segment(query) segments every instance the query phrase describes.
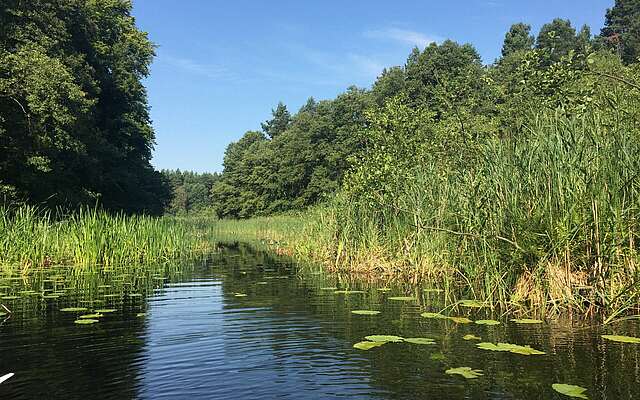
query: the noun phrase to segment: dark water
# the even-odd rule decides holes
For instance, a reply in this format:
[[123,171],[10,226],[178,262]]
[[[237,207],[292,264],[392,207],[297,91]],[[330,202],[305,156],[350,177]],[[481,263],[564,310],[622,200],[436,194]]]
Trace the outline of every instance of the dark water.
[[[629,321],[606,328],[592,328],[567,320],[539,325],[517,325],[502,316],[475,309],[452,309],[451,314],[477,319],[491,317],[503,324],[491,327],[422,318],[420,312],[440,310],[444,303],[442,295],[395,287],[389,294],[366,286],[350,288],[365,290],[364,294],[338,295],[320,288],[334,286],[344,288],[348,282],[307,269],[301,271],[285,261],[243,246],[230,246],[205,263],[188,267],[160,268],[153,270],[126,269],[103,273],[44,272],[25,279],[0,280],[0,294],[19,298],[0,300],[14,312],[0,322],[0,376],[13,371],[15,376],[0,386],[0,399],[463,399],[567,399],[550,388],[554,382],[584,386],[590,399],[640,399],[640,345],[605,342],[599,335],[612,333],[638,336],[640,321]],[[435,346],[392,342],[366,352],[352,348],[353,344],[372,334],[389,334],[407,337],[429,337],[436,340]],[[485,351],[476,347],[477,342],[461,339],[466,334],[481,336],[484,341],[529,345],[547,354],[530,356]],[[116,308],[95,325],[82,326],[73,323],[79,313],[62,313],[61,307]],[[445,374],[446,369],[466,366],[482,370],[483,376],[473,380]],[[378,316],[357,316],[349,311],[360,309],[381,310]],[[388,300],[388,296],[416,295],[417,301],[403,302]],[[42,299],[41,292],[62,295],[56,299]],[[36,294],[18,292],[33,289]]]

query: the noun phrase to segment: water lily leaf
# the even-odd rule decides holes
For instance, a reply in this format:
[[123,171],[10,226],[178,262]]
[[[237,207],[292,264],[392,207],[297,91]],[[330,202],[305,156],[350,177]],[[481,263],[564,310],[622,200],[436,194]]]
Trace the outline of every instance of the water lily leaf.
[[100,320],[92,319],[79,319],[73,322],[76,324],[81,325],[88,325],[96,323],[100,322],[98,321]]
[[377,290],[381,292],[388,292],[392,290],[391,288],[378,288]]
[[636,337],[625,336],[611,335],[602,335],[603,338],[612,341],[626,343],[640,344],[640,338]]
[[95,313],[94,314],[90,314],[82,315],[77,318],[81,319],[96,319],[104,316],[103,314]]
[[235,295],[233,296],[238,297],[247,297],[247,294],[241,293],[235,293]]
[[447,319],[459,324],[468,324],[473,322],[473,321],[465,317],[447,317]]
[[515,354],[526,355],[542,355],[547,353],[534,349],[529,346],[524,346],[512,344],[504,343],[493,344],[493,343],[484,342],[477,344],[477,347],[484,350],[500,352],[510,352]]
[[320,288],[320,290],[327,291],[337,291],[337,287],[322,287],[324,288]]
[[403,338],[398,336],[392,335],[369,335],[371,336],[367,336],[364,338],[372,342],[401,342],[405,339]]
[[440,293],[445,291],[443,289],[431,288],[426,288],[422,290],[427,293]]
[[148,314],[144,313],[138,313],[137,312],[136,317],[141,318],[139,317],[144,317]]
[[87,308],[83,307],[68,307],[70,308],[65,308],[59,310],[62,312],[83,312],[88,310]]
[[406,338],[405,337],[404,342],[421,345],[431,345],[436,344],[434,339],[428,338]]
[[500,325],[500,323],[499,321],[491,320],[478,320],[474,322],[479,325],[484,325],[491,326]]
[[422,317],[432,319],[447,319],[447,317],[439,313],[436,313],[426,312],[421,314]]
[[511,319],[512,322],[519,324],[542,324],[543,322],[542,320],[534,319]]
[[95,310],[95,313],[102,314],[109,313],[113,313],[119,311],[116,309],[99,309]]
[[143,296],[142,294],[138,293],[131,293],[127,295],[131,298],[139,298]]
[[460,306],[472,308],[482,308],[488,306],[486,303],[483,303],[476,300],[462,300],[458,302]]
[[571,397],[583,399],[589,399],[584,393],[587,389],[579,386],[564,384],[555,383],[551,387],[557,392],[565,395]]
[[443,353],[439,352],[440,353],[434,353],[430,355],[430,359],[434,361],[443,361],[447,358],[446,357]]
[[417,300],[413,297],[407,296],[399,296],[395,297],[390,297],[387,299],[394,301],[412,301]]
[[350,312],[357,315],[376,315],[380,314],[380,311],[366,310],[354,310]]
[[463,339],[467,341],[478,340],[482,340],[482,338],[471,334],[470,334],[463,336]]
[[452,368],[445,371],[446,374],[453,375],[458,375],[462,376],[467,379],[475,379],[481,376],[483,376],[482,371],[482,370],[473,369],[469,367],[459,367],[457,368]]
[[51,294],[47,295],[43,295],[43,299],[57,299],[62,296],[55,294]]
[[353,294],[361,294],[365,293],[364,291],[352,290],[341,290],[337,291],[334,291],[334,294],[342,294],[346,295]]
[[386,342],[363,341],[362,341],[353,345],[354,348],[362,350],[369,350],[376,347],[379,347],[385,344]]

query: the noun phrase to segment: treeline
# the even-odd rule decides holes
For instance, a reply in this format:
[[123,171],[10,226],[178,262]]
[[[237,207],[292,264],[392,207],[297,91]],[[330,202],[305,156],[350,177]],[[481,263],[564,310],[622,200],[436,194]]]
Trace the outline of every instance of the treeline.
[[146,91],[141,81],[147,76],[155,49],[145,33],[138,30],[131,14],[131,0],[3,0],[0,6],[0,202],[25,202],[52,207],[102,206],[108,209],[161,214],[171,198],[170,188],[150,163],[154,141],[154,133],[150,122]]
[[[360,185],[368,190],[371,197],[379,197],[396,189],[381,187],[392,174],[401,173],[398,167],[404,163],[408,169],[418,163],[410,150],[420,145],[439,157],[439,162],[454,163],[462,168],[475,157],[474,146],[490,137],[516,136],[529,129],[525,123],[532,110],[549,109],[588,102],[588,88],[572,87],[568,83],[589,72],[589,55],[599,53],[615,67],[617,58],[626,65],[635,62],[640,52],[640,2],[633,0],[618,0],[613,8],[607,11],[605,28],[595,38],[587,25],[577,29],[568,20],[556,19],[545,25],[534,36],[529,25],[522,23],[514,24],[505,36],[501,57],[487,67],[473,46],[448,40],[439,44],[434,43],[423,49],[414,48],[404,65],[385,69],[369,90],[352,87],[335,99],[317,102],[312,98],[293,116],[282,103],[273,112],[273,118],[262,125],[262,130],[249,132],[226,149],[223,174],[212,190],[213,204],[219,217],[242,218],[307,207],[331,197],[340,190],[348,171],[365,161],[378,163],[376,168],[354,173],[348,186]],[[371,137],[379,132],[393,142],[373,143]],[[371,152],[376,146],[383,148],[372,161]],[[427,139],[421,132],[429,131]]]
[[215,173],[197,173],[189,171],[182,171],[178,170],[162,170],[161,173],[166,182],[170,185],[172,192],[172,199],[164,212],[174,215],[179,215],[213,213],[213,208],[212,189],[214,185],[219,179],[220,175]]

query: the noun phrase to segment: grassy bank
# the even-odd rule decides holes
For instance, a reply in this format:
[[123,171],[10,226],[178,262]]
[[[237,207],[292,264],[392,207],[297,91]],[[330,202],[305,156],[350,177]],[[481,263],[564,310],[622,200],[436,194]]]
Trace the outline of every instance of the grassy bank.
[[93,210],[85,210],[62,217],[55,218],[51,212],[37,209],[33,207],[24,206],[17,208],[0,208],[0,266],[26,273],[32,268],[47,267],[53,265],[98,266],[105,268],[116,265],[155,264],[173,260],[190,258],[205,254],[212,249],[215,244],[211,239],[212,224],[208,221],[194,219],[160,218],[141,216],[128,216]]

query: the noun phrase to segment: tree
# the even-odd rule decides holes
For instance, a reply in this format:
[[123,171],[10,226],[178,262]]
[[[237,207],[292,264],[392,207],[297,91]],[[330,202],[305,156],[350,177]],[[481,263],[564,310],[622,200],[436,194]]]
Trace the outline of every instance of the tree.
[[578,44],[575,28],[573,28],[570,21],[558,18],[542,26],[536,41],[536,48],[546,52],[551,63],[559,61],[561,57],[568,55],[570,51],[575,50]]
[[607,47],[615,50],[626,64],[636,63],[640,55],[640,0],[616,0],[614,7],[608,9],[605,18],[605,24],[601,32],[601,38]]
[[291,116],[285,105],[281,102],[279,102],[275,110],[272,110],[272,119],[262,124],[262,130],[272,139],[285,131],[288,127],[291,121]]
[[502,49],[502,57],[504,58],[516,52],[531,50],[535,42],[535,38],[530,34],[531,30],[531,26],[523,23],[512,24],[510,31],[506,33]]

